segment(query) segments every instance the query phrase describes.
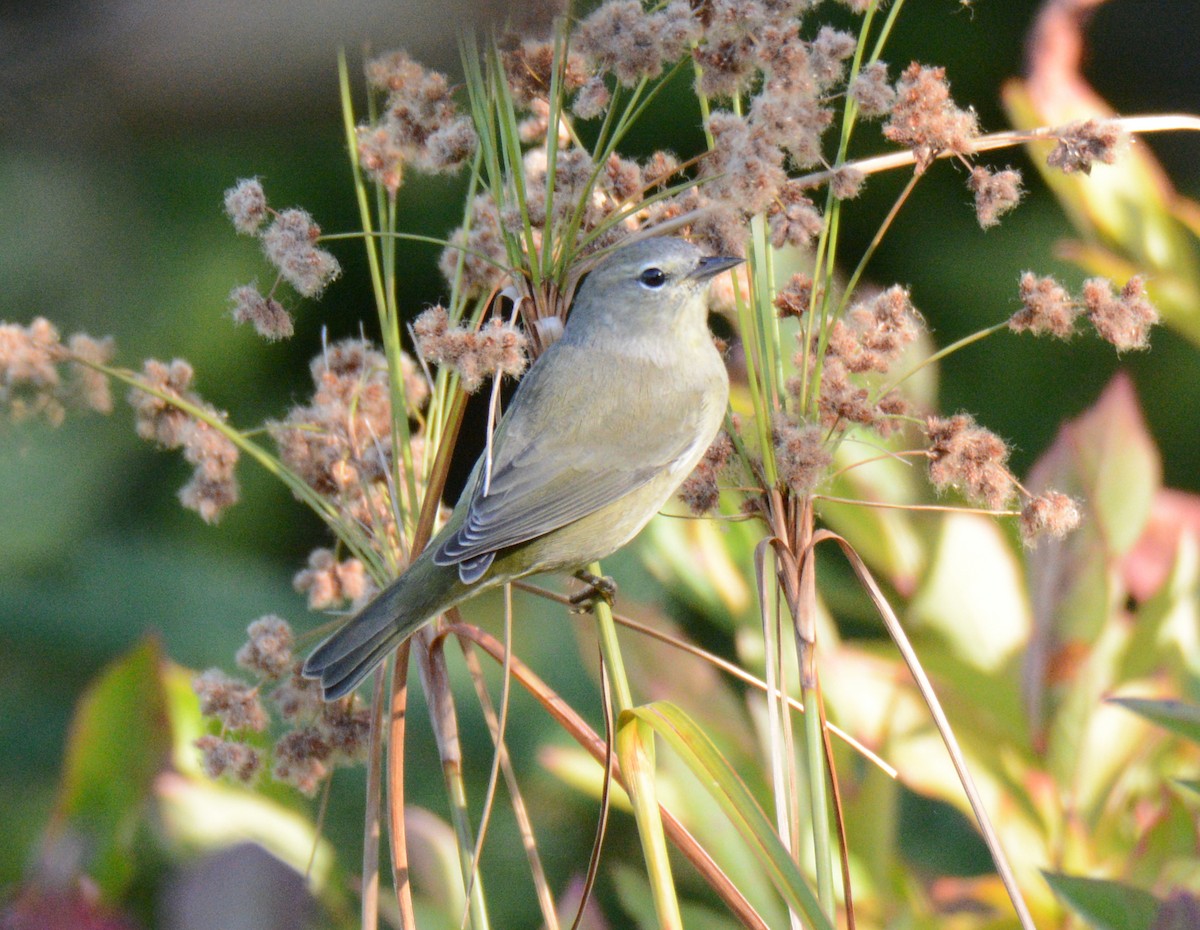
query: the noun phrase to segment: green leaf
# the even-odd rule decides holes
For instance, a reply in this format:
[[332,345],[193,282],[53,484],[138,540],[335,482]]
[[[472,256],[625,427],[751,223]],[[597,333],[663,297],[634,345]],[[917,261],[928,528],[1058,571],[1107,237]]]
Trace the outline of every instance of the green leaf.
[[116,899],[127,886],[134,872],[135,835],[156,778],[170,757],[171,739],[160,673],[162,663],[156,639],[147,639],[136,649],[112,663],[86,691],[75,714],[69,734],[63,777],[56,812],[48,831],[47,841],[78,841],[88,853],[82,867],[109,900]]
[[1150,930],[1160,907],[1158,899],[1143,890],[1114,881],[1065,875],[1061,873],[1042,872],[1055,894],[1097,930]]
[[831,925],[797,865],[783,844],[771,823],[742,780],[703,731],[679,708],[669,702],[659,701],[627,711],[647,724],[666,740],[716,801],[748,845],[751,852],[790,906],[816,930],[832,930]]
[[1176,700],[1161,700],[1130,698],[1110,698],[1109,702],[1123,707],[1166,729],[1176,735],[1200,745],[1200,705],[1191,704]]

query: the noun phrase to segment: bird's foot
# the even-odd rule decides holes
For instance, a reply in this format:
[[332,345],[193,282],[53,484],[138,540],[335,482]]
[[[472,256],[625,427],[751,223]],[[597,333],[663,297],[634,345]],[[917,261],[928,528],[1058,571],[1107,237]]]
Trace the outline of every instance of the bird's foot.
[[602,601],[611,607],[614,601],[617,590],[617,585],[611,577],[596,575],[585,570],[574,573],[574,577],[585,584],[587,588],[569,598],[573,612],[583,613],[592,611],[598,602]]

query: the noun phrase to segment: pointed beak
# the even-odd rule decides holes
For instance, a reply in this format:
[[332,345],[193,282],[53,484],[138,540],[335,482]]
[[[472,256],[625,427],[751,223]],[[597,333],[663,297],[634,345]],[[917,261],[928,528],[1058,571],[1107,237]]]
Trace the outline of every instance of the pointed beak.
[[687,276],[694,280],[705,281],[744,262],[744,258],[724,257],[717,256],[702,258],[697,268]]

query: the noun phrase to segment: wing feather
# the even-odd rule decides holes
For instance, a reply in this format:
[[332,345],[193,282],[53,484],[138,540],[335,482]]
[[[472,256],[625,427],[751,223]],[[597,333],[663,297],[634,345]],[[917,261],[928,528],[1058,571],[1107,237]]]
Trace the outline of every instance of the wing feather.
[[[491,564],[490,553],[534,539],[585,517],[621,499],[680,462],[690,452],[696,434],[684,424],[665,429],[648,417],[664,391],[678,390],[678,383],[657,365],[628,374],[628,380],[641,386],[641,393],[628,410],[604,409],[613,392],[587,375],[589,367],[570,357],[558,359],[555,365],[536,364],[522,382],[493,442],[493,469],[485,495],[482,480],[477,478],[462,526],[434,554],[434,562],[443,565],[458,564],[463,582],[479,579]],[[594,429],[597,422],[620,424],[625,427],[627,448],[636,448],[637,468],[614,453],[612,437]],[[567,355],[578,348],[558,343],[548,351]],[[579,416],[579,410],[590,410],[590,423]],[[622,392],[627,405],[631,404],[628,392]],[[686,419],[700,412],[689,411]]]

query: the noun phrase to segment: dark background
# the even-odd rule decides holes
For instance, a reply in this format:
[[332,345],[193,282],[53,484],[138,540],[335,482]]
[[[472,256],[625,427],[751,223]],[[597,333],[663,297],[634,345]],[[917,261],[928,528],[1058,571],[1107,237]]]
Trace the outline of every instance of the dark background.
[[[63,329],[116,337],[119,362],[136,368],[144,357],[185,357],[196,366],[200,393],[245,427],[282,414],[308,391],[307,363],[327,331],[330,340],[374,327],[372,307],[359,247],[349,242],[335,246],[346,272],[320,303],[293,301],[298,331],[292,341],[268,347],[227,319],[226,295],[234,285],[271,276],[252,241],[237,237],[221,213],[221,193],[239,177],[260,175],[274,207],[304,205],[328,232],[357,229],[337,95],[335,50],[404,46],[428,64],[455,72],[458,53],[451,27],[474,13],[439,4],[125,2],[49,4],[0,7],[0,319],[23,323],[45,314]],[[326,541],[320,526],[275,483],[245,463],[239,470],[244,500],[214,529],[179,508],[174,494],[189,472],[177,456],[158,453],[134,437],[129,410],[121,401],[111,418],[72,414],[64,426],[0,424],[0,747],[0,797],[23,799],[0,808],[0,886],[18,878],[50,806],[70,709],[95,670],[150,631],[158,632],[170,657],[188,666],[229,665],[247,621],[277,611],[304,629],[317,624],[289,585],[311,548]],[[1070,348],[1001,336],[943,365],[943,407],[968,410],[1014,443],[1018,473],[1050,442],[1058,423],[1088,405],[1119,365],[1132,370],[1171,485],[1200,490],[1200,443],[1196,443],[1200,369],[1194,347],[1159,329],[1151,353],[1116,359],[1108,347],[1083,341]],[[1032,189],[1028,201],[996,230],[979,231],[960,170],[943,163],[917,189],[868,272],[869,279],[908,284],[942,345],[1012,313],[1020,271],[1056,272],[1075,285],[1084,275],[1052,259],[1053,245],[1071,229],[1020,152],[1010,154]],[[1123,113],[1200,111],[1200,6],[1190,0],[1113,0],[1094,17],[1088,73],[1098,91]],[[912,59],[946,65],[956,100],[974,105],[989,130],[1006,127],[998,96],[1001,82],[1021,72],[1023,40],[1037,5],[1029,0],[909,1],[888,55],[894,72]],[[460,181],[417,179],[401,191],[400,228],[441,236],[457,223]],[[414,314],[442,294],[434,247],[414,246],[402,266],[403,306]],[[1149,139],[1182,192],[1200,198],[1200,140],[1182,135]],[[670,147],[684,155],[699,144],[698,114],[668,101],[639,145]],[[861,249],[901,179],[883,179],[848,211],[847,255]],[[879,149],[878,135],[862,133],[864,150]]]

